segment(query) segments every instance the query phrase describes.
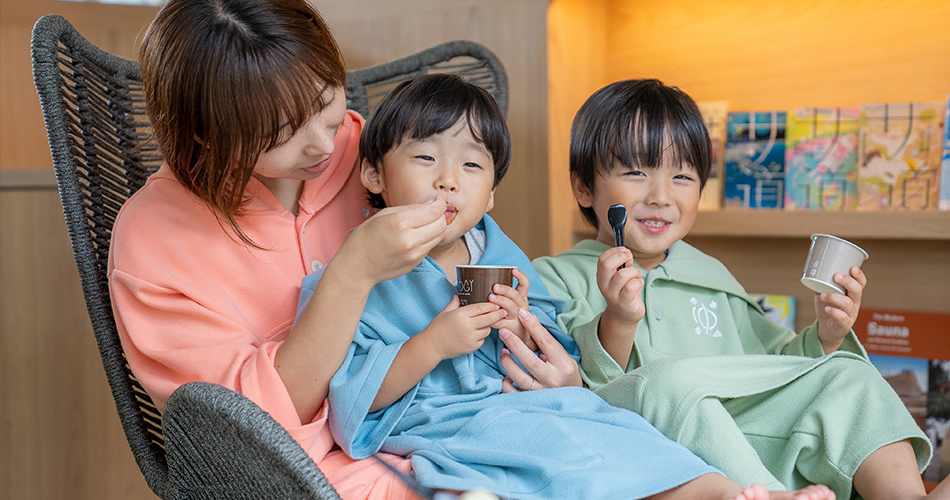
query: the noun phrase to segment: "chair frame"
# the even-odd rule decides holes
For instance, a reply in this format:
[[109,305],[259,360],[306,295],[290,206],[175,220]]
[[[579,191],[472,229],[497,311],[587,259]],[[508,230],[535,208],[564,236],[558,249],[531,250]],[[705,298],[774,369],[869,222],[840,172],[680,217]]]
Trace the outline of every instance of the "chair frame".
[[[136,461],[150,489],[162,499],[211,498],[258,498],[262,496],[335,500],[339,498],[318,467],[282,427],[263,410],[239,393],[206,382],[190,382],[171,394],[162,415],[128,367],[115,324],[106,274],[112,227],[122,205],[163,162],[151,135],[151,127],[144,105],[144,95],[138,63],[104,51],[81,36],[65,18],[51,13],[37,20],[32,39],[34,82],[41,102],[61,201],[90,319],[120,421]],[[449,41],[387,63],[347,71],[347,107],[368,117],[379,98],[402,80],[434,72],[451,72],[488,89],[505,113],[507,109],[507,79],[499,59],[486,48],[472,41]],[[82,93],[89,88],[103,92],[108,97]],[[460,63],[457,57],[475,58],[476,64]],[[232,465],[233,457],[252,457]]]

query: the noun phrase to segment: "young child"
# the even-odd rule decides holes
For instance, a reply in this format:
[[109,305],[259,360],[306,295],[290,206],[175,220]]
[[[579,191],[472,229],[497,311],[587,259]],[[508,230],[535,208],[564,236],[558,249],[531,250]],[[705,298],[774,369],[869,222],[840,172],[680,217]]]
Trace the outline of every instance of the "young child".
[[[899,399],[870,363],[851,329],[867,279],[858,267],[834,278],[847,293],[815,295],[818,320],[799,334],[771,323],[722,263],[682,241],[696,218],[701,190],[710,172],[710,141],[699,110],[688,94],[655,80],[632,80],[613,83],[593,94],[575,116],[571,134],[570,169],[573,192],[584,216],[598,230],[597,240],[584,240],[563,254],[534,260],[534,267],[553,295],[569,300],[568,310],[558,317],[559,325],[578,342],[582,355],[581,370],[586,384],[611,404],[636,411],[662,431],[741,484],[760,482],[771,488],[796,488],[815,483],[828,484],[842,500],[852,497],[852,487],[866,499],[916,498],[925,496],[920,474],[930,460],[930,445]],[[625,247],[614,247],[614,235],[607,221],[608,208],[616,203],[626,206]]]
[[[554,319],[564,302],[549,296],[525,256],[486,213],[492,208],[494,189],[508,168],[510,147],[504,117],[488,93],[456,76],[430,75],[397,86],[381,102],[363,131],[360,144],[362,181],[376,207],[422,203],[437,198],[445,201],[446,230],[442,239],[416,269],[403,276],[378,284],[372,291],[347,358],[331,382],[329,425],[337,442],[352,457],[366,457],[381,450],[411,458],[414,475],[424,486],[455,490],[484,488],[505,497],[522,499],[641,498],[659,494],[671,498],[770,498],[761,484],[744,490],[648,425],[638,414],[610,406],[582,386],[540,390],[532,386],[513,393],[503,393],[504,372],[500,360],[503,338],[523,334],[536,318],[571,353],[577,346],[556,328]],[[516,265],[516,287],[496,286],[492,302],[460,306],[454,285],[457,264]],[[798,493],[783,492],[773,498],[833,498],[823,485]],[[320,279],[319,272],[304,280],[305,292]],[[301,306],[309,300],[303,292]]]

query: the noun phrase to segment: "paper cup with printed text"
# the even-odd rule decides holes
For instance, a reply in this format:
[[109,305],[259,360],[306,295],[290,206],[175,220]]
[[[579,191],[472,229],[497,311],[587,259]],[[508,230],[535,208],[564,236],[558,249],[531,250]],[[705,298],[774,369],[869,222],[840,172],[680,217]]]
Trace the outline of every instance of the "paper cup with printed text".
[[457,289],[461,306],[482,302],[488,302],[494,284],[499,283],[509,286],[513,284],[512,266],[465,265],[456,267],[457,273]]
[[826,234],[812,234],[811,239],[811,246],[807,257],[801,282],[810,289],[820,293],[835,293],[844,294],[845,290],[838,284],[834,282],[833,276],[839,272],[849,277],[851,267],[856,266],[860,268],[864,261],[869,257],[866,251],[851,242],[835,236]]

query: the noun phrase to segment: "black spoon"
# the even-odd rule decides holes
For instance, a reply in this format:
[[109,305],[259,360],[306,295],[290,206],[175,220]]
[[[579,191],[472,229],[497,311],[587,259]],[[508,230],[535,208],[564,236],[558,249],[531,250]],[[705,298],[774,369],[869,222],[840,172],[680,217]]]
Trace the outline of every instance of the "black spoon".
[[[616,247],[624,246],[624,228],[627,217],[627,212],[623,204],[616,204],[609,207],[607,217],[609,223],[613,231],[615,243]],[[624,268],[626,266],[621,264],[620,268]]]

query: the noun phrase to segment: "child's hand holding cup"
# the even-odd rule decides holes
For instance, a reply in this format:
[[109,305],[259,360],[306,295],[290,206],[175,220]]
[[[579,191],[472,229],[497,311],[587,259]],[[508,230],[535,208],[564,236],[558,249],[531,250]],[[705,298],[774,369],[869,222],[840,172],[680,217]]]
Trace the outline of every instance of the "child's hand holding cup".
[[492,289],[495,283],[499,283],[511,287],[513,283],[512,266],[472,265],[456,265],[457,275],[457,289],[460,302],[460,306],[482,302],[489,302],[489,296],[493,293]]
[[848,241],[838,237],[826,234],[813,234],[811,238],[812,242],[806,261],[801,281],[804,285],[818,293],[832,293],[845,294],[845,290],[834,281],[834,274],[840,273],[846,276],[851,276],[850,270],[852,266],[860,267],[868,257],[868,253],[858,246]]

